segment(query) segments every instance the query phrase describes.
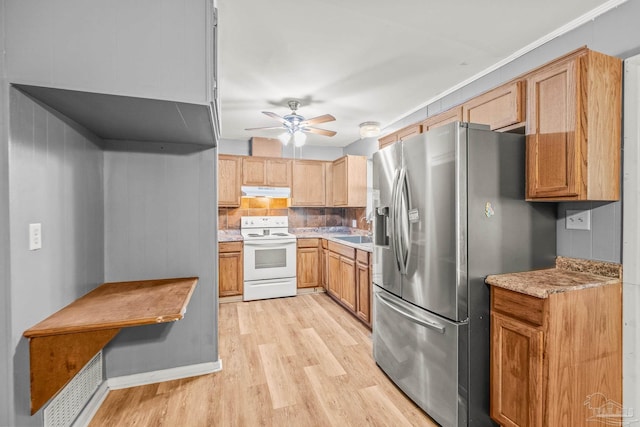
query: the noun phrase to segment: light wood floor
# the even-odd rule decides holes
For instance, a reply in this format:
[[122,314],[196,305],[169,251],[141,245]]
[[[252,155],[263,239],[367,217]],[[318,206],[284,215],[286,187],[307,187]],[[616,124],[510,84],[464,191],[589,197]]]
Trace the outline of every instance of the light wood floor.
[[437,426],[430,419],[393,385],[372,360],[371,332],[323,293],[288,298],[221,304],[219,323],[220,357],[223,363],[223,371],[214,374],[144,386],[111,391],[89,426],[378,426]]

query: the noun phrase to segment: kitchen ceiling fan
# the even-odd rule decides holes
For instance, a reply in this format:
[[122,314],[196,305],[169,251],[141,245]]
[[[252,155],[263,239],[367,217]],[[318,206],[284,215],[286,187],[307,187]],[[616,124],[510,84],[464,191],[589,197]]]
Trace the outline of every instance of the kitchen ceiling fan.
[[295,100],[287,101],[292,113],[282,116],[275,113],[266,111],[262,111],[262,113],[280,122],[280,126],[249,128],[244,129],[249,131],[254,130],[284,129],[284,132],[278,138],[285,146],[293,137],[294,145],[298,147],[304,145],[306,138],[305,133],[311,133],[331,137],[335,136],[337,132],[314,127],[314,125],[327,122],[334,121],[336,118],[329,114],[318,116],[313,118],[307,119],[296,113],[301,105],[299,101]]

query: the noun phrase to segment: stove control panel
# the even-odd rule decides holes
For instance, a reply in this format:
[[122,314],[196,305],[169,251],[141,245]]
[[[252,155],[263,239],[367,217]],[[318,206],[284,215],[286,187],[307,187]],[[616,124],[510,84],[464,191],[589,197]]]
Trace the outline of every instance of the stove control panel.
[[288,228],[288,216],[242,216],[241,219],[241,229],[252,228]]

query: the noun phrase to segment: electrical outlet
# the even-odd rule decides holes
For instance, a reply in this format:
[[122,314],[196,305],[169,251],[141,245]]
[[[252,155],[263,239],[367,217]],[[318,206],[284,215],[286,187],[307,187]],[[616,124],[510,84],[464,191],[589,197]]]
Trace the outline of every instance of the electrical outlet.
[[568,208],[565,212],[566,224],[566,229],[581,230],[590,230],[590,210],[569,210]]
[[33,223],[29,225],[29,250],[37,250],[42,248],[41,223]]

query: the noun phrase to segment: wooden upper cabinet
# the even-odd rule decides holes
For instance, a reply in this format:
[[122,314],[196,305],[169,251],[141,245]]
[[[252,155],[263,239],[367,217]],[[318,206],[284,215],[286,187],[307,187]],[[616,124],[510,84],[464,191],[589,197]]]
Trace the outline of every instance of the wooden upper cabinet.
[[333,162],[329,161],[325,163],[325,206],[333,206]]
[[397,131],[378,139],[379,145],[379,149],[383,148],[388,145],[392,144],[399,141],[405,140],[411,137],[422,133],[422,123],[417,123],[405,127]]
[[413,124],[397,131],[398,136],[398,140],[401,141],[405,140],[411,137],[419,134],[422,133],[422,125],[420,124]]
[[365,156],[356,156],[348,155],[338,159],[333,162],[333,206],[348,207],[361,207],[366,206],[366,187],[367,161]]
[[379,146],[379,150],[398,141],[398,134],[394,132],[394,133],[385,136],[378,139]]
[[527,176],[526,198],[530,200],[552,201],[589,200],[619,200],[620,194],[622,63],[620,59],[591,51],[585,48],[549,64],[529,74],[527,78]]
[[242,184],[247,186],[266,185],[266,160],[262,158],[252,157],[242,158]]
[[293,170],[292,177],[292,197],[291,206],[325,206],[325,199],[326,195],[325,186],[325,162],[312,160],[294,160],[292,166]]
[[292,179],[292,161],[288,159],[275,159],[255,157],[244,157],[242,161],[242,181],[243,185],[252,186],[261,186],[290,187]]
[[523,79],[500,86],[474,98],[462,105],[463,117],[463,121],[472,123],[485,124],[489,125],[492,130],[500,129],[513,126],[524,126],[525,116],[525,90],[526,84]]
[[462,106],[457,106],[446,111],[435,115],[428,118],[421,123],[423,132],[445,125],[452,122],[458,121],[462,121]]
[[266,163],[266,175],[267,177],[266,184],[270,186],[281,187],[290,187],[292,183],[292,160],[284,159],[280,160],[276,159],[268,159]]
[[235,156],[223,155],[218,155],[218,205],[222,207],[236,207],[240,206],[241,196],[241,166],[242,168],[241,158]]

